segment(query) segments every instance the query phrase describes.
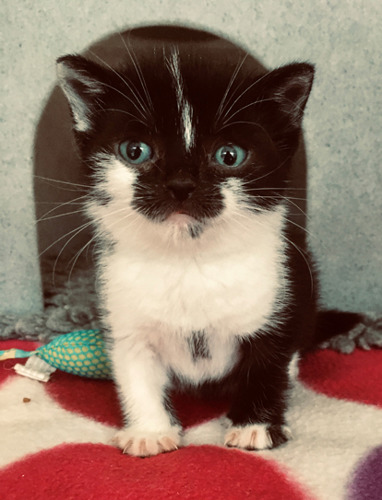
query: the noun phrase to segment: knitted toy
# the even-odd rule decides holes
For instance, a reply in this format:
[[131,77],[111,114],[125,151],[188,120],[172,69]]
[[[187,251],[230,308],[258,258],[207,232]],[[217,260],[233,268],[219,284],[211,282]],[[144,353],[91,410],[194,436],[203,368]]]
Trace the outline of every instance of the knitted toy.
[[17,349],[13,349],[6,351],[0,351],[0,360],[4,359],[30,357],[25,365],[17,364],[14,367],[17,373],[35,379],[42,381],[48,381],[51,373],[58,369],[70,373],[91,378],[107,379],[111,377],[111,366],[107,356],[103,339],[99,330],[82,330],[58,336],[51,342],[33,351],[24,351]]

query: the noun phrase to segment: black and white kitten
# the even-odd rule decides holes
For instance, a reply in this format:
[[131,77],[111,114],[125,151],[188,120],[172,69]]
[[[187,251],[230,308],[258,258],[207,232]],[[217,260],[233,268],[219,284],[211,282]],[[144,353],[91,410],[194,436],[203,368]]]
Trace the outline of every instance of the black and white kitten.
[[176,27],[148,27],[132,30],[122,37],[127,57],[116,70],[75,55],[58,59],[58,78],[70,104],[76,136],[84,162],[91,165],[92,172],[86,210],[95,227],[99,250],[98,266],[101,307],[126,426],[116,434],[116,444],[126,453],[143,457],[175,449],[182,444],[181,428],[169,402],[169,391],[175,386],[203,388],[207,384],[231,393],[232,399],[225,445],[258,450],[274,447],[286,442],[290,433],[284,419],[289,381],[299,352],[312,342],[317,318],[311,275],[290,230],[285,192],[292,160],[300,140],[303,112],[312,86],[314,70],[310,64],[293,64],[268,72],[253,57],[226,40],[204,32]]

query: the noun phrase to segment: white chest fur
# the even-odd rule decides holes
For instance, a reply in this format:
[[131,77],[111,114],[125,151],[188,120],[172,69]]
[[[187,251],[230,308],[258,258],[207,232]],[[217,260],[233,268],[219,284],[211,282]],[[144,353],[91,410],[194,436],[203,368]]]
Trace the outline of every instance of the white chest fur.
[[[244,232],[236,226],[234,235],[228,228],[209,227],[198,241],[190,243],[190,251],[165,251],[154,238],[152,247],[145,251],[138,251],[145,246],[136,247],[133,241],[118,241],[112,254],[102,257],[101,269],[105,306],[109,313],[108,320],[115,338],[130,338],[147,343],[161,358],[163,363],[192,379],[199,379],[225,372],[236,359],[237,337],[253,334],[269,322],[271,315],[279,308],[278,297],[285,295],[284,244],[280,234],[282,213],[275,212],[257,216],[257,223]],[[208,359],[192,360],[187,341],[194,331],[203,331],[209,351]],[[216,230],[225,235],[217,245],[211,244],[216,238]]]

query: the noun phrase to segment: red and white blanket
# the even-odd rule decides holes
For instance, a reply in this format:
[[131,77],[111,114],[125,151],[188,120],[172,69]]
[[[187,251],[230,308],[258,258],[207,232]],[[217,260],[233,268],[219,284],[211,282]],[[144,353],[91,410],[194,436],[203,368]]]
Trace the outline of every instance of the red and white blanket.
[[[48,383],[37,382],[17,375],[12,368],[19,361],[8,360],[0,362],[0,496],[1,500],[48,499],[66,500],[181,499],[236,500],[251,498],[258,500],[295,500],[299,499],[342,500],[382,500],[382,349],[367,351],[357,350],[349,356],[328,350],[312,353],[300,363],[299,380],[292,391],[288,422],[293,432],[294,439],[278,449],[265,452],[246,452],[219,446],[224,428],[225,401],[198,401],[183,395],[175,396],[177,412],[186,429],[185,440],[189,445],[174,452],[144,459],[126,456],[109,444],[116,428],[122,424],[115,387],[111,381],[92,380],[56,371]],[[15,347],[32,350],[35,346],[29,342],[0,342],[0,349]]]

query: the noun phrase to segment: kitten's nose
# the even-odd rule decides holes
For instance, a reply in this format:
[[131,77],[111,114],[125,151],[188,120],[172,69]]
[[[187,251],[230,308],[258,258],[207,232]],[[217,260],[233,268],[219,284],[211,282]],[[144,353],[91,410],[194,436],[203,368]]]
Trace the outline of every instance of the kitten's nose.
[[194,190],[195,190],[196,186],[195,182],[189,178],[176,178],[171,180],[167,183],[167,187],[173,197],[179,201],[184,201],[188,199],[191,195]]

